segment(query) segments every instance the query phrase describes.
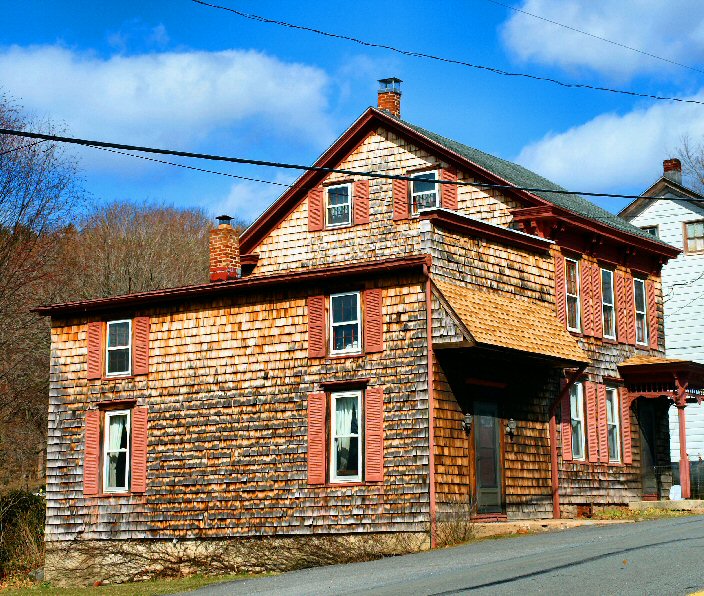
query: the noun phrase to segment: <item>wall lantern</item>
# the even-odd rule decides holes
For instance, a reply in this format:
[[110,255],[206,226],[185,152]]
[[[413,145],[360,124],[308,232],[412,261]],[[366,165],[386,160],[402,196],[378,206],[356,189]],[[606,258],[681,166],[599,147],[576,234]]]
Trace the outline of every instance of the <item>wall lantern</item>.
[[470,413],[466,413],[462,422],[462,427],[466,435],[470,435],[472,426],[473,419],[473,415]]
[[513,437],[516,434],[517,430],[517,422],[512,418],[507,421],[506,426],[506,432],[509,436]]

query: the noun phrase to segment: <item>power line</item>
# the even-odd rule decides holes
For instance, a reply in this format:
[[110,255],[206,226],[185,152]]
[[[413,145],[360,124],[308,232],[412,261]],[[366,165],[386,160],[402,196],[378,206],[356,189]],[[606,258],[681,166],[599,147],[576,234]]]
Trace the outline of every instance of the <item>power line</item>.
[[27,144],[25,145],[16,147],[0,152],[0,157],[10,153],[21,150],[30,148],[40,144],[46,142],[46,139],[43,139],[36,142]]
[[555,25],[580,34],[591,37],[610,44],[653,58],[674,65],[704,74],[703,70],[677,62],[673,60],[656,55],[640,49],[629,46],[625,44],[608,39],[586,31],[578,29],[573,27],[515,7],[496,0],[486,0],[486,1],[506,8],[518,13],[520,13]]
[[415,51],[405,50],[385,44],[376,43],[345,35],[333,33],[284,21],[276,20],[199,0],[192,0],[194,3],[216,9],[227,11],[250,20],[313,33],[323,36],[353,42],[363,46],[384,49],[410,57],[424,58],[486,71],[504,76],[525,78],[543,82],[547,82],[567,88],[587,89],[663,101],[670,101],[704,105],[704,101],[656,95],[628,90],[597,86],[581,83],[569,83],[552,78],[525,73],[512,72],[497,68]]

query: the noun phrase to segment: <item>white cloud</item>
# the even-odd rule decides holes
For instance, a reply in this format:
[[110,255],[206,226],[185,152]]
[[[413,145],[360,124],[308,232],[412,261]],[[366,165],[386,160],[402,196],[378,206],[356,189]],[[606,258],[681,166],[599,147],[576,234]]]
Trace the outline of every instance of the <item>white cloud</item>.
[[[517,8],[583,31],[684,64],[696,66],[704,57],[704,3],[699,0],[686,0],[662,2],[657,0],[624,0],[599,2],[576,0],[522,0]],[[584,68],[622,80],[640,73],[678,73],[686,75],[687,71],[659,60],[581,34],[524,14],[513,12],[501,29],[503,42],[518,59],[569,69]]]
[[[283,186],[271,185],[252,181],[242,180],[232,184],[227,197],[206,208],[214,215],[224,213],[249,223],[253,221],[276,199],[287,189]],[[261,178],[284,184],[290,184],[296,179],[295,175],[279,173],[272,177],[271,173],[263,173]]]
[[[559,133],[550,133],[540,140],[525,147],[516,159],[517,162],[571,189],[605,191],[603,190],[645,189],[661,175],[662,160],[672,156],[680,144],[682,137],[687,135],[697,142],[704,137],[704,107],[697,104],[659,103],[647,108],[639,108],[622,115],[613,113],[603,114],[583,124]],[[704,91],[691,99],[704,101]]]
[[320,69],[302,64],[284,62],[260,52],[231,50],[215,52],[193,51],[154,53],[104,58],[56,46],[12,47],[0,49],[0,80],[4,89],[27,109],[42,117],[48,116],[55,122],[64,122],[71,135],[126,143],[189,148],[216,132],[219,139],[228,138],[238,141],[237,127],[247,129],[245,133],[317,145],[332,136],[326,94],[329,84],[327,75]]

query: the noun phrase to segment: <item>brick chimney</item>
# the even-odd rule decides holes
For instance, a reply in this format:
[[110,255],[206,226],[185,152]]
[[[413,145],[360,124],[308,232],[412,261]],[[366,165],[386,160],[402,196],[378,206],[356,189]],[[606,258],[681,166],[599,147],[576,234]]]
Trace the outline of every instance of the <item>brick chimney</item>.
[[682,168],[680,160],[676,158],[671,158],[663,161],[663,176],[668,179],[680,185],[682,184]]
[[209,241],[210,251],[210,282],[239,278],[241,275],[241,270],[239,244],[239,239],[238,234],[231,224],[232,218],[226,215],[222,215],[217,218],[219,225],[210,231],[210,237]]
[[403,82],[397,78],[387,78],[378,80],[380,85],[378,92],[378,108],[400,118],[401,96],[401,91],[400,84]]

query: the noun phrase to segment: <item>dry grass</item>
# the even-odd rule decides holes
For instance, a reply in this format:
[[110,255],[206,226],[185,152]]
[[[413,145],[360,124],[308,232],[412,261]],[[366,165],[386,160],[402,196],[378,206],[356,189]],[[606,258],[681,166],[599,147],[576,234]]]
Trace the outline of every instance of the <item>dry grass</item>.
[[458,500],[445,507],[441,515],[439,515],[435,523],[436,543],[437,547],[443,547],[452,546],[468,542],[476,538],[476,528],[474,518],[476,514],[476,504],[473,499],[468,502]]
[[601,509],[595,509],[592,519],[599,520],[627,520],[642,521],[683,517],[691,515],[702,514],[701,510],[689,511],[681,511],[653,508],[638,511],[625,507],[608,507]]

